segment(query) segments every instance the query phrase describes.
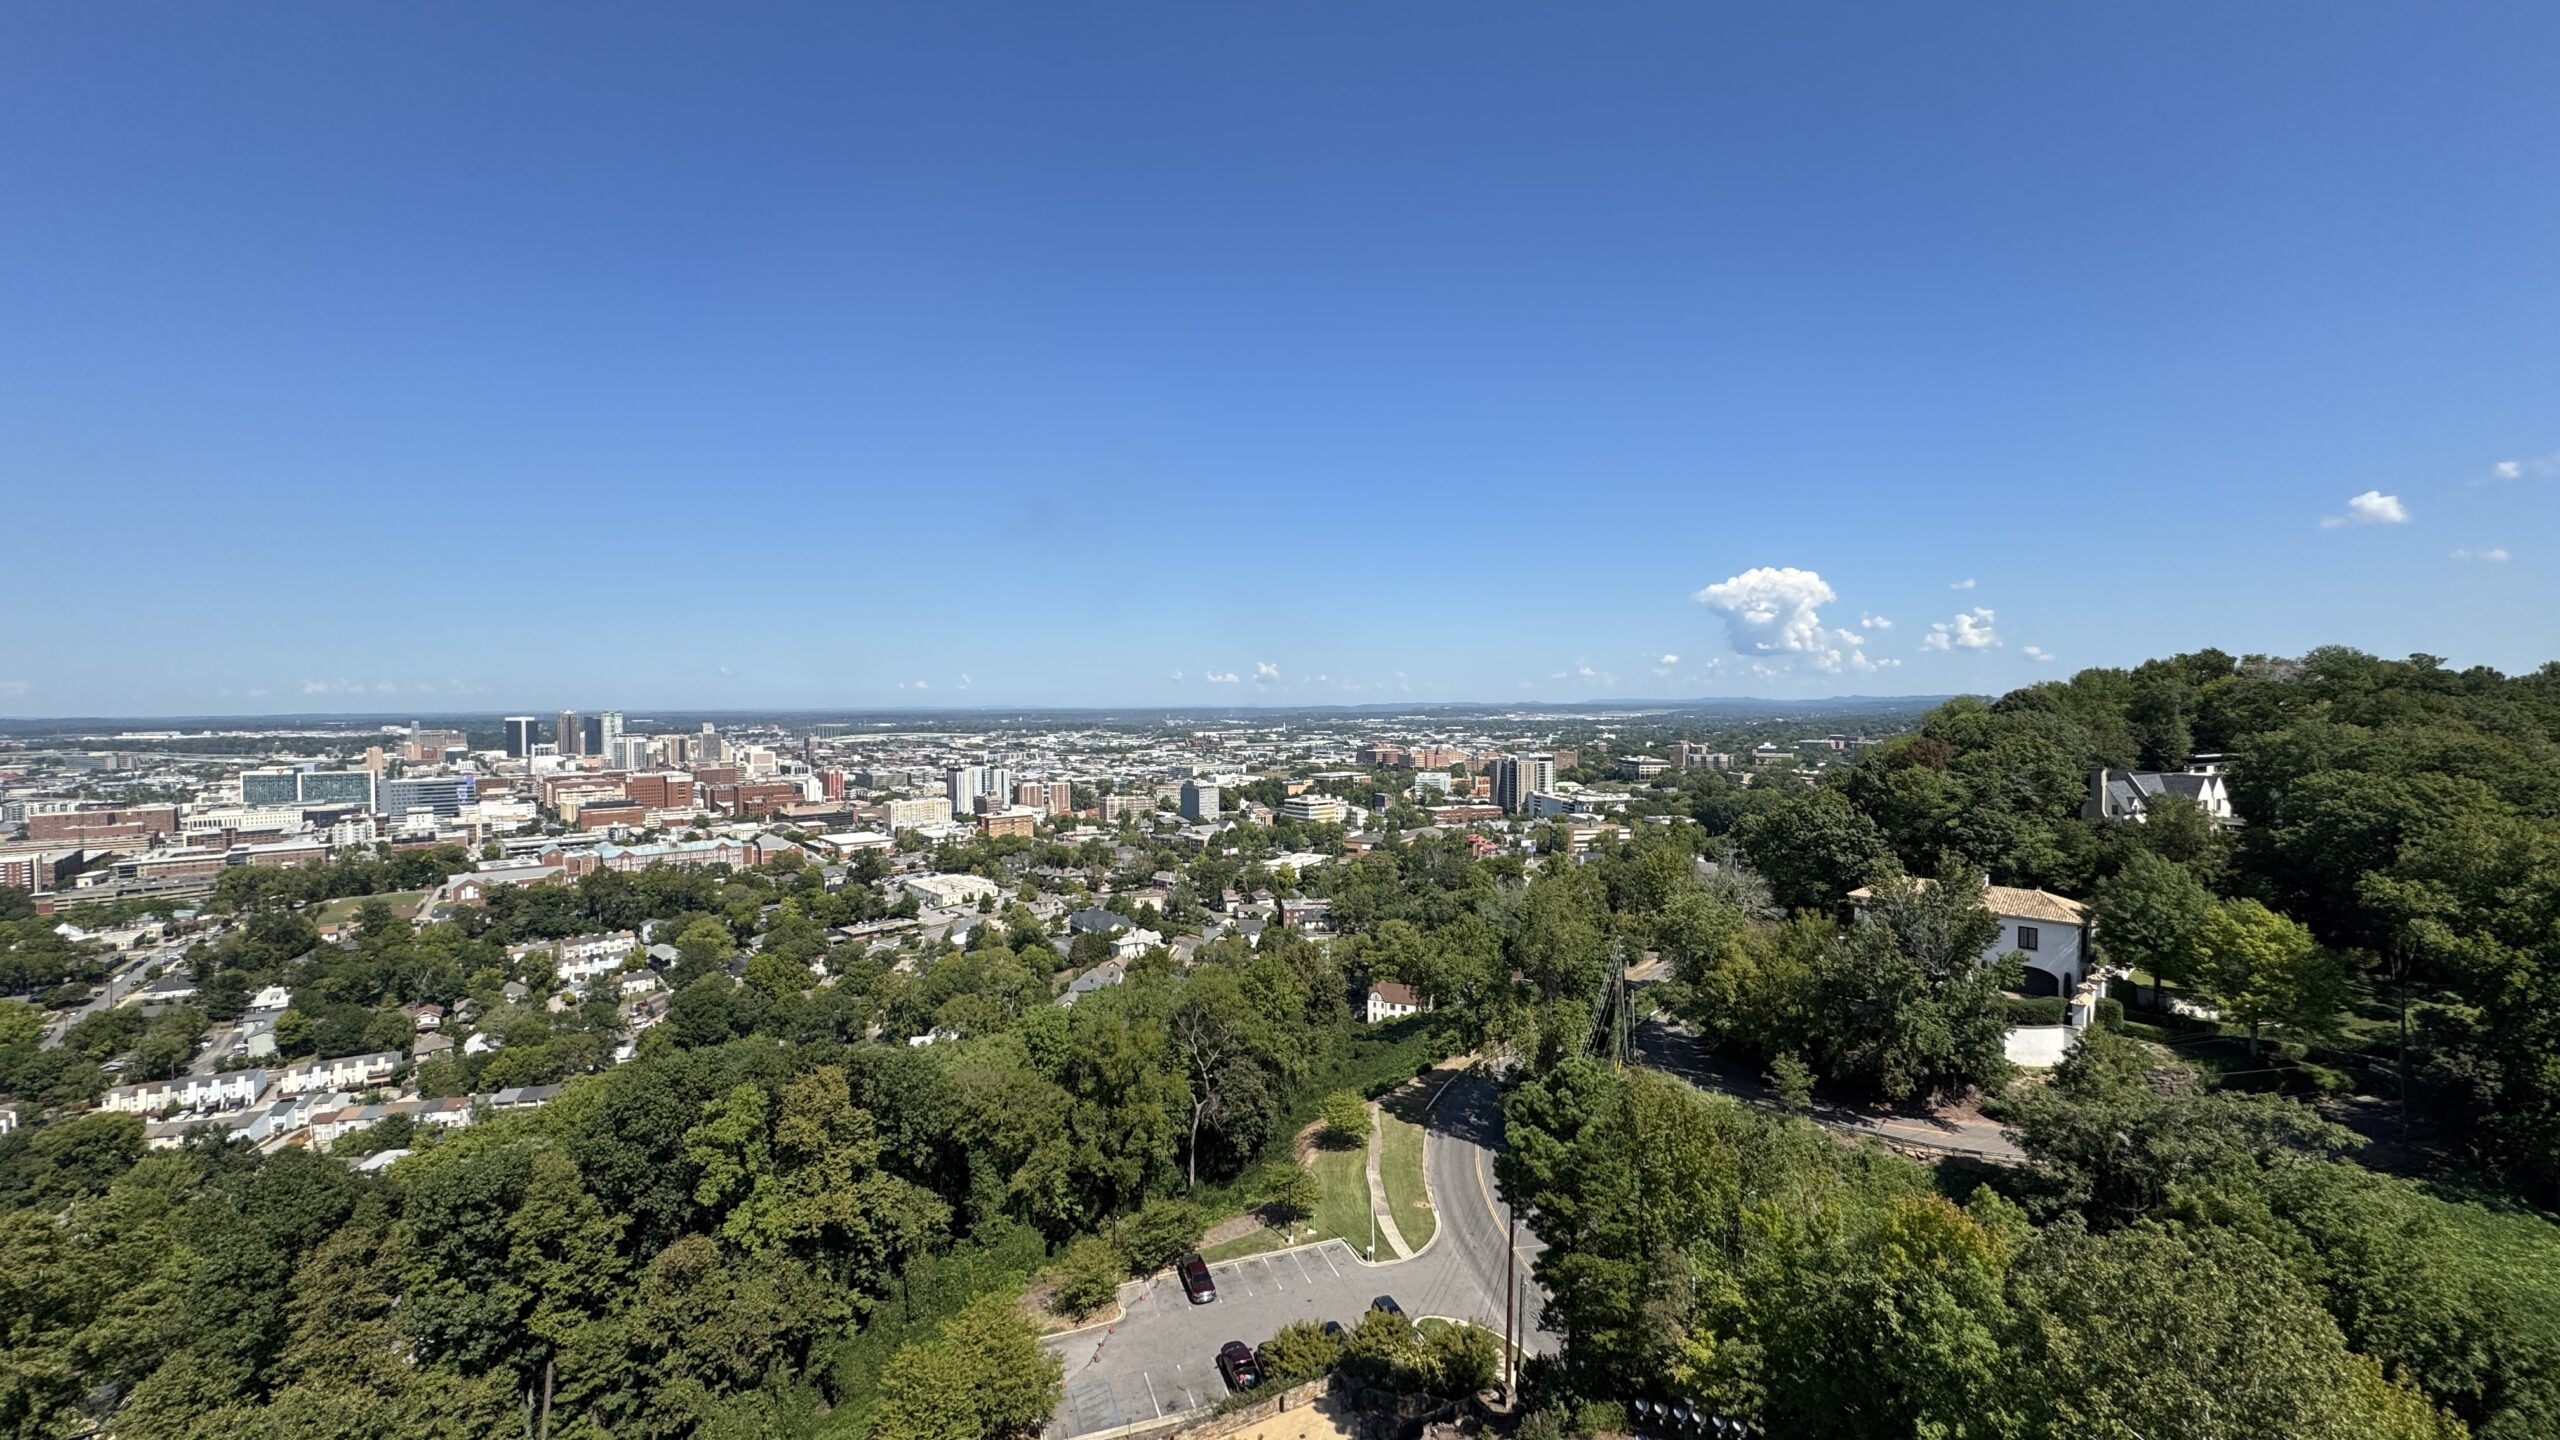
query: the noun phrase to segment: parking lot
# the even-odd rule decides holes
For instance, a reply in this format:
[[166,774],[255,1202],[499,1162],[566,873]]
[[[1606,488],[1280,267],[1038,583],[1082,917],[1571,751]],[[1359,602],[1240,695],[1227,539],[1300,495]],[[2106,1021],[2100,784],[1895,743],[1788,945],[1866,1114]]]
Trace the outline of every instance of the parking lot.
[[[1499,1142],[1499,1113],[1491,1085],[1472,1076],[1451,1085],[1426,1118],[1425,1166],[1442,1223],[1430,1244],[1407,1260],[1365,1266],[1342,1240],[1214,1264],[1211,1268],[1219,1299],[1194,1307],[1171,1272],[1123,1287],[1119,1320],[1045,1341],[1064,1363],[1064,1397],[1047,1437],[1059,1440],[1135,1425],[1213,1404],[1227,1393],[1214,1364],[1219,1346],[1232,1339],[1257,1347],[1292,1321],[1355,1323],[1376,1297],[1389,1294],[1413,1319],[1434,1316],[1473,1321],[1499,1332],[1504,1316],[1505,1251],[1511,1245],[1491,1170],[1492,1150]],[[1509,1276],[1523,1320],[1522,1344],[1533,1353],[1553,1353],[1558,1339],[1536,1325],[1541,1298],[1529,1274],[1537,1246],[1523,1231]]]
[[1228,1393],[1213,1363],[1219,1345],[1232,1339],[1256,1346],[1293,1321],[1355,1323],[1377,1295],[1393,1293],[1412,1315],[1429,1313],[1395,1288],[1399,1279],[1415,1279],[1420,1260],[1375,1267],[1361,1265],[1340,1241],[1217,1263],[1210,1268],[1219,1296],[1215,1303],[1193,1306],[1171,1272],[1123,1288],[1123,1316],[1115,1323],[1051,1340],[1065,1363],[1065,1402],[1050,1435],[1062,1438],[1134,1424],[1214,1403]]

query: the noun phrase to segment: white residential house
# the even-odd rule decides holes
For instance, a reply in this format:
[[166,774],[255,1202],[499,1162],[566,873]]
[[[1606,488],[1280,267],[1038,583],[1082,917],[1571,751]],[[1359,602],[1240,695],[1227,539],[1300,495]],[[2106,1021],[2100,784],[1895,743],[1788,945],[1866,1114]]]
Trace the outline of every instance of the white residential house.
[[1363,1020],[1372,1024],[1427,1011],[1431,1008],[1411,986],[1398,982],[1378,982],[1371,987],[1366,998]]
[[282,1010],[290,1007],[293,997],[289,988],[280,984],[270,984],[256,993],[248,1003],[251,1010]]
[[2197,804],[2216,825],[2228,826],[2239,823],[2219,764],[2208,764],[2205,768],[2171,772],[2094,769],[2089,773],[2088,794],[2082,809],[2082,819],[2145,822],[2150,801],[2162,795],[2180,796]]
[[124,1113],[155,1114],[166,1110],[201,1111],[236,1109],[256,1101],[268,1088],[271,1076],[265,1068],[251,1068],[222,1073],[186,1076],[111,1089],[102,1094],[98,1103],[102,1109]]
[[1151,929],[1139,928],[1120,933],[1111,937],[1110,943],[1114,959],[1125,963],[1134,960],[1149,950],[1164,945],[1164,938],[1160,932]]
[[[1981,955],[1981,963],[1992,964],[2012,956],[2023,965],[2022,986],[2026,994],[2076,996],[2097,971],[2091,941],[2090,906],[2043,890],[1987,885],[1982,888],[1983,902],[1999,922],[1999,931]],[[1869,886],[1850,892],[1849,900],[1863,912],[1876,893]],[[1935,883],[1924,878],[1913,883],[1925,886]]]
[[306,1062],[286,1067],[278,1074],[277,1083],[280,1094],[291,1096],[314,1092],[363,1090],[387,1083],[404,1056],[398,1051],[387,1051]]
[[573,984],[621,969],[628,958],[640,945],[639,937],[632,930],[579,935],[555,941],[524,943],[509,948],[510,959],[518,961],[537,951],[549,950],[556,955],[555,974],[563,984]]

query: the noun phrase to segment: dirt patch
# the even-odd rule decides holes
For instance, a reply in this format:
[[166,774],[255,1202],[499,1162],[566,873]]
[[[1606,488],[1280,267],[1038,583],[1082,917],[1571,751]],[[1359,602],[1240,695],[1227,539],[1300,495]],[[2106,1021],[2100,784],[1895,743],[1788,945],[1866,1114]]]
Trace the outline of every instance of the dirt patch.
[[1302,1168],[1310,1166],[1318,1146],[1317,1136],[1325,1130],[1324,1122],[1319,1120],[1304,1127],[1294,1138],[1292,1150],[1295,1163]]
[[1028,1288],[1018,1302],[1018,1308],[1044,1335],[1065,1332],[1118,1321],[1123,1313],[1116,1299],[1081,1319],[1058,1313],[1054,1308],[1055,1284],[1047,1279],[1038,1279]]
[[1241,1238],[1265,1227],[1268,1223],[1261,1209],[1255,1209],[1219,1222],[1208,1229],[1201,1237],[1199,1244],[1204,1249],[1224,1242]]

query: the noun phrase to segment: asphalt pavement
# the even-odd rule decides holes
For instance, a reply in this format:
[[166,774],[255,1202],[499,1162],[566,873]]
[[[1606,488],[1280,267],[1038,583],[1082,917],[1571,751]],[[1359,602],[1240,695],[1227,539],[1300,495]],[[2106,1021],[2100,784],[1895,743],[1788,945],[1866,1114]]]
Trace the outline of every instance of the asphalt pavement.
[[[1214,1363],[1220,1345],[1234,1339],[1256,1347],[1293,1321],[1356,1323],[1377,1296],[1392,1296],[1410,1318],[1437,1316],[1480,1323],[1499,1334],[1504,1321],[1505,1253],[1511,1237],[1490,1162],[1501,1132],[1497,1090],[1483,1078],[1466,1074],[1445,1087],[1425,1119],[1425,1168],[1439,1223],[1431,1241],[1407,1260],[1371,1265],[1340,1239],[1212,1265],[1218,1300],[1194,1306],[1171,1273],[1123,1286],[1120,1319],[1044,1341],[1065,1362],[1064,1397],[1047,1435],[1056,1440],[1141,1424],[1214,1404],[1228,1393]],[[1523,1223],[1511,1281],[1523,1314],[1522,1343],[1531,1352],[1553,1354],[1560,1342],[1535,1324],[1541,1297],[1529,1272],[1537,1244]]]
[[[1880,1140],[1890,1145],[2011,1165],[2025,1163],[2027,1157],[1998,1123],[1979,1116],[1905,1112],[1816,1102],[1808,1117],[1829,1128]],[[1696,1086],[1757,1104],[1775,1105],[1774,1095],[1764,1082],[1715,1061],[1703,1041],[1690,1027],[1655,1016],[1640,1022],[1634,1034],[1636,1058],[1645,1065],[1677,1076]]]

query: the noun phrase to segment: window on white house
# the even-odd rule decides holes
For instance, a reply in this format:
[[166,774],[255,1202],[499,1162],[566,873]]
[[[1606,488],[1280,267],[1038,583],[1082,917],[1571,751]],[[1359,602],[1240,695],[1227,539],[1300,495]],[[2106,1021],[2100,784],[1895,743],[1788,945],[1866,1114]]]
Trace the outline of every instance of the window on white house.
[[2022,926],[2017,927],[2017,948],[2022,951],[2035,951],[2039,949],[2039,933],[2036,927]]

